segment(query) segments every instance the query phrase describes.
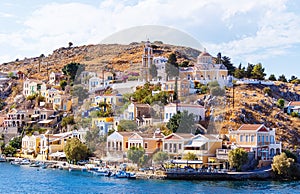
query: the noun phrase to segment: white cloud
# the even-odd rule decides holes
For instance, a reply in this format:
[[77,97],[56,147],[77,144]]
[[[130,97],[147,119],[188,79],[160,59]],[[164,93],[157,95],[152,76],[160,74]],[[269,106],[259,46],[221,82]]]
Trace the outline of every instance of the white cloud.
[[254,61],[268,58],[273,55],[282,55],[287,53],[287,51],[292,45],[300,43],[300,17],[298,13],[288,11],[286,7],[288,0],[280,0],[276,1],[272,0],[254,0],[250,1],[246,0],[242,0],[238,1],[234,0],[203,0],[199,1],[191,0],[160,0],[128,1],[104,0],[96,6],[80,3],[52,3],[41,6],[27,16],[22,27],[26,29],[16,33],[0,35],[0,44],[6,44],[18,50],[18,54],[24,51],[31,52],[37,56],[42,53],[47,54],[58,47],[67,46],[69,40],[76,45],[89,44],[97,44],[104,38],[117,31],[127,28],[142,25],[164,25],[179,29],[194,35],[200,42],[204,46],[213,53],[221,52],[229,56],[237,61],[245,61],[249,60]]

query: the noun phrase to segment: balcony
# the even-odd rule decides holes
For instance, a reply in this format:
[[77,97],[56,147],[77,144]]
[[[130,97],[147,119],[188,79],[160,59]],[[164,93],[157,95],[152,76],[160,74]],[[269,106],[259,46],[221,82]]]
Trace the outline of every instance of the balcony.
[[228,160],[228,153],[232,150],[230,149],[217,149],[216,152],[216,158],[220,160]]

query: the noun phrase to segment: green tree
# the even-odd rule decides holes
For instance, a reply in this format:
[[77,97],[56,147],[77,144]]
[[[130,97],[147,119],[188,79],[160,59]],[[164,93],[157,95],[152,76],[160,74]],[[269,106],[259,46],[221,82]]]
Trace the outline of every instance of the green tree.
[[73,86],[71,91],[71,95],[79,98],[77,99],[81,102],[88,97],[88,93],[87,89],[86,89],[79,85],[75,85],[77,86]]
[[150,70],[150,74],[152,78],[156,78],[158,73],[157,70],[157,68],[155,64],[151,64],[150,67],[149,72]]
[[264,80],[264,79],[266,75],[264,72],[266,70],[263,68],[261,63],[259,63],[257,64],[253,67],[252,73],[251,71],[251,76],[253,79]]
[[161,151],[158,152],[153,155],[153,161],[159,164],[163,165],[166,160],[168,160],[168,153]]
[[284,74],[283,74],[278,77],[278,81],[287,82],[287,80]]
[[7,75],[8,78],[14,78],[14,73],[13,72],[9,72]]
[[6,104],[6,102],[0,98],[0,110],[2,110]]
[[175,80],[174,92],[173,96],[173,100],[175,103],[178,99],[178,77],[176,77]]
[[237,148],[235,149],[230,151],[228,155],[228,157],[229,163],[232,168],[236,168],[238,170],[236,171],[241,171],[242,165],[246,163],[248,159],[248,153],[242,148]]
[[248,63],[248,65],[245,72],[245,77],[248,78],[252,78],[252,73],[254,66],[253,64]]
[[144,148],[140,147],[139,148],[135,147],[132,147],[128,150],[127,155],[128,159],[131,160],[131,161],[139,166],[143,164],[145,162],[144,158],[145,152]]
[[9,141],[8,145],[5,146],[3,153],[6,155],[12,155],[16,154],[18,149],[21,149],[22,145],[22,136],[17,136],[19,137],[15,137]]
[[63,91],[64,91],[66,86],[67,86],[67,81],[65,80],[61,80],[60,82],[60,86]]
[[21,149],[22,145],[22,136],[17,136],[19,137],[15,137],[9,141],[9,145],[16,149]]
[[184,156],[183,158],[187,160],[195,160],[197,156],[195,156],[197,155],[191,152],[189,152],[185,155]]
[[80,160],[86,159],[88,156],[89,150],[88,152],[88,147],[84,144],[77,138],[70,138],[72,139],[68,139],[66,144],[64,148],[64,151],[69,162],[70,161],[74,161],[75,163],[75,164]]
[[184,61],[178,66],[183,67],[188,67],[189,65],[189,61]]
[[238,78],[239,79],[246,77],[245,76],[245,67],[242,68],[241,63],[238,68],[235,69],[234,73],[234,77]]
[[220,88],[219,83],[217,81],[213,81],[209,83],[208,86],[210,90],[211,95],[216,96],[223,96],[225,94],[225,90]]
[[286,154],[284,152],[279,155],[275,156],[273,159],[272,170],[277,174],[281,176],[289,178],[293,178],[297,175],[298,171],[294,164],[294,159],[290,158],[288,158]]
[[100,136],[100,130],[98,127],[94,129],[89,129],[91,130],[87,131],[85,138],[87,146],[91,152],[92,152],[96,151],[96,147],[101,144],[101,143],[106,141],[106,136]]
[[279,100],[278,98],[277,105],[279,108],[283,108],[285,103],[285,100],[281,98]]
[[268,95],[269,97],[272,93],[272,89],[271,91],[270,87],[264,87],[263,92],[263,93]]
[[277,81],[277,80],[274,74],[271,74],[268,79],[268,80],[273,81]]
[[67,125],[74,125],[75,123],[74,116],[66,116],[68,117],[64,117],[62,120],[61,125],[63,127],[67,127]]
[[166,73],[169,79],[170,78],[175,77],[179,75],[179,66],[177,62],[177,58],[175,53],[173,53],[169,55],[168,60],[166,64],[165,71],[166,69]]
[[190,133],[193,129],[195,121],[194,118],[195,118],[193,114],[191,112],[189,115],[188,111],[184,110],[186,111],[180,112],[179,112],[171,117],[169,120],[169,122],[167,124],[167,128],[173,131],[173,133],[177,132],[186,133]]
[[137,130],[137,125],[135,121],[131,120],[120,120],[118,127],[118,131],[133,131]]
[[225,65],[228,71],[229,76],[230,75],[233,75],[236,68],[234,66],[231,62],[231,59],[228,57],[227,56],[223,56],[222,58],[222,62],[224,66]]
[[224,96],[225,92],[225,90],[220,88],[221,87],[214,87],[210,89],[210,94],[213,96]]
[[292,75],[288,82],[290,83],[294,80],[297,80],[298,78],[296,76]]
[[283,151],[286,155],[289,159],[290,158],[294,159],[294,161],[298,161],[296,160],[298,159],[296,154],[295,154],[289,150],[283,150]]
[[17,151],[18,150],[10,145],[6,145],[8,146],[5,146],[3,153],[4,154],[7,156],[8,155],[12,155],[16,154]]
[[73,83],[76,77],[76,74],[78,77],[83,70],[84,72],[84,66],[82,64],[78,63],[75,63],[73,62],[68,64],[63,67],[62,72],[69,77],[69,80]]

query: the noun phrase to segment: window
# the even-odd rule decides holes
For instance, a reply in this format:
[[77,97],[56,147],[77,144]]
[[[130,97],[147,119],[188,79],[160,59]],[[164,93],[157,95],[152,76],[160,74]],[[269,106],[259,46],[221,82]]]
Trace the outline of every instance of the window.
[[243,142],[243,135],[240,135],[240,142]]
[[168,144],[166,142],[164,145],[164,149],[167,150],[168,148]]
[[110,148],[110,142],[108,142],[108,148]]
[[266,142],[270,141],[269,140],[269,136],[266,136]]
[[128,148],[128,142],[125,143],[125,148]]
[[178,147],[179,150],[181,150],[181,146],[183,145],[179,144]]
[[254,135],[251,135],[251,142],[254,142]]
[[149,143],[145,142],[144,147],[146,150],[148,148],[148,144]]
[[248,135],[246,135],[246,142],[248,142]]
[[177,152],[177,144],[172,145],[174,146],[174,152]]
[[166,113],[166,119],[168,119],[168,113]]
[[258,142],[262,141],[261,140],[261,136],[258,136]]
[[274,136],[270,136],[270,143],[273,144],[274,144]]

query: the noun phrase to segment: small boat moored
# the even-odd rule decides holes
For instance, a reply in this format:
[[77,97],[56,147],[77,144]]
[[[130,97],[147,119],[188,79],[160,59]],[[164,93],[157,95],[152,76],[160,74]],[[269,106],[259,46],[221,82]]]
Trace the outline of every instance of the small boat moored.
[[6,158],[4,154],[1,154],[0,157],[0,162],[6,162]]

